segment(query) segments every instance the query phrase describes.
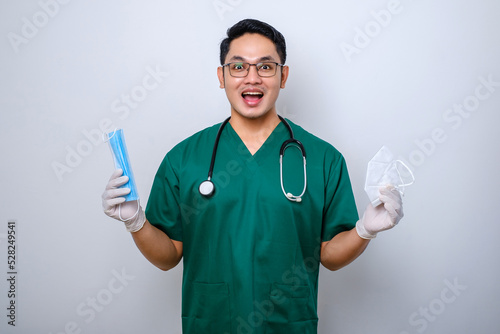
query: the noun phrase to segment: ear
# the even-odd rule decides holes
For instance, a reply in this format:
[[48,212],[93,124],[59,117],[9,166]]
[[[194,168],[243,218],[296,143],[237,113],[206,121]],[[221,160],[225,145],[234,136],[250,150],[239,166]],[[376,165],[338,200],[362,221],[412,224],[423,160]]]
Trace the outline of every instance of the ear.
[[225,88],[224,81],[224,68],[222,67],[218,67],[217,70],[217,75],[219,80],[220,86],[220,88],[223,89]]
[[289,67],[285,65],[284,67],[283,65],[281,79],[280,88],[283,89],[285,88],[285,86],[289,73]]

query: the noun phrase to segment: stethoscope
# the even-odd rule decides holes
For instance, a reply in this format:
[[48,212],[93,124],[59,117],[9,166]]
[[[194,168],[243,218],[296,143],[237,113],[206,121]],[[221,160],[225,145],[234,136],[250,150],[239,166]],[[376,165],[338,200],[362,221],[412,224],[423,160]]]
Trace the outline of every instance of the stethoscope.
[[[280,168],[280,181],[282,190],[285,197],[291,201],[297,202],[301,202],[307,186],[306,157],[304,146],[299,140],[295,139],[292,129],[287,121],[282,117],[278,115],[281,121],[287,128],[290,134],[290,138],[284,142],[281,146],[279,154]],[[285,191],[283,181],[283,174],[282,170],[283,164],[283,158],[285,150],[290,147],[295,147],[300,150],[303,158],[304,176],[304,186],[301,195],[294,195]],[[212,179],[213,171],[217,149],[222,131],[230,119],[228,116],[221,125],[216,136],[210,165],[208,173],[208,178],[199,185],[199,193],[205,197],[211,197],[215,192],[215,186],[211,179]]]

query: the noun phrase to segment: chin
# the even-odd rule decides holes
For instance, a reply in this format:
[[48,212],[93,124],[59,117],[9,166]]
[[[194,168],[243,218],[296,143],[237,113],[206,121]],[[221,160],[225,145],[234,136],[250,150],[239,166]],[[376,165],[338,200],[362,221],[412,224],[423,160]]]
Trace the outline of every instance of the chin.
[[271,111],[272,110],[264,111],[246,111],[242,112],[242,111],[235,110],[236,113],[242,117],[247,119],[254,120],[262,118],[268,115]]
[[249,108],[245,106],[242,108],[232,108],[234,112],[241,116],[242,117],[249,119],[258,119],[266,116],[271,113],[276,109],[274,108],[265,108],[261,106],[262,107],[254,108]]

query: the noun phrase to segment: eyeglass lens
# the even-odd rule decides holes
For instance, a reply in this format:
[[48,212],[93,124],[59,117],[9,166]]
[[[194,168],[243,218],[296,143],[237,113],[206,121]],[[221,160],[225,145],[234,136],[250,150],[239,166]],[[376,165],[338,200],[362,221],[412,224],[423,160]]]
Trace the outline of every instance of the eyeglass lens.
[[228,64],[229,70],[231,75],[235,77],[244,77],[248,75],[250,67],[252,65],[256,66],[258,74],[262,77],[270,77],[275,75],[278,64],[271,62],[266,62],[255,64],[251,64],[243,62],[232,63]]

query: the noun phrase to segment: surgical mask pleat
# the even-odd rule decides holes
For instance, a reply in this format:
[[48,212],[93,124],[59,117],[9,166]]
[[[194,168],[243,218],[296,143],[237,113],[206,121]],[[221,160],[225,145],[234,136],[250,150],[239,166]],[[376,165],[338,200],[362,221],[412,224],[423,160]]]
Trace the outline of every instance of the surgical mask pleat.
[[113,132],[107,134],[109,146],[110,147],[115,165],[115,168],[119,168],[123,170],[123,175],[129,177],[129,181],[121,187],[126,187],[131,189],[131,192],[125,196],[126,201],[131,201],[138,200],[139,198],[136,185],[135,180],[129,158],[124,136],[123,129],[118,129]]

